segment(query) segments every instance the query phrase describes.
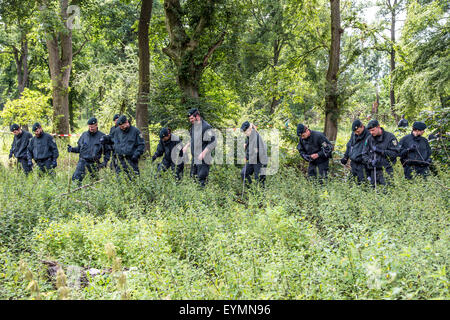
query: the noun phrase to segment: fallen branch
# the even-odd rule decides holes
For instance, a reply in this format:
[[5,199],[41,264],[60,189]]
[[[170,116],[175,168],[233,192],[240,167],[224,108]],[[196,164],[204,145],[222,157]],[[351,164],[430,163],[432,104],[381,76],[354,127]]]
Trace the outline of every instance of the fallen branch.
[[67,195],[80,190],[83,189],[84,189],[88,188],[95,184],[103,181],[105,179],[102,179],[98,180],[92,183],[87,185],[81,186],[69,192],[61,194],[60,196],[59,194],[59,197]]

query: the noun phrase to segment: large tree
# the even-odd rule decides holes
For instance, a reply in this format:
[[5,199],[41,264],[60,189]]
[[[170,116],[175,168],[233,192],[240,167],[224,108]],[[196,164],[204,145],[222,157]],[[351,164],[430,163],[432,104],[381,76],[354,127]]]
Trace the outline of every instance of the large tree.
[[41,11],[45,29],[45,34],[48,53],[48,58],[51,80],[53,111],[53,128],[57,133],[68,134],[70,129],[69,120],[69,83],[71,74],[73,57],[80,52],[87,40],[74,52],[72,40],[72,18],[68,15],[73,12],[69,6],[71,0],[42,0]]
[[193,0],[184,2],[182,6],[180,0],[164,0],[165,20],[169,38],[169,45],[162,50],[172,61],[176,65],[177,82],[183,94],[183,102],[194,101],[200,96],[199,87],[201,78],[205,69],[209,64],[214,53],[223,43],[231,20],[237,19],[238,14],[234,15],[231,11],[234,5],[238,1],[228,0]]
[[325,121],[324,132],[330,141],[336,141],[337,134],[339,113],[338,96],[338,78],[340,59],[340,47],[341,35],[343,31],[341,27],[340,4],[340,0],[330,0],[331,20],[331,44],[329,54],[329,64],[326,79],[325,113]]
[[136,124],[143,134],[146,145],[146,151],[150,151],[150,145],[148,125],[148,114],[150,83],[150,62],[149,39],[149,27],[152,11],[153,0],[142,0],[141,9],[138,27],[138,37],[139,59],[139,78],[138,95],[136,109]]

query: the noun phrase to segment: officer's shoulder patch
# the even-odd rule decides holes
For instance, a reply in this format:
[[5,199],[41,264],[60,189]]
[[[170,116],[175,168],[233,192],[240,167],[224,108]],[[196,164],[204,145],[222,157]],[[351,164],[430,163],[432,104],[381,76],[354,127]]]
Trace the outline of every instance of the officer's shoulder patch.
[[396,146],[397,146],[398,143],[396,139],[393,139],[392,142],[393,145]]
[[327,142],[324,141],[322,144],[323,147],[326,147],[328,145]]

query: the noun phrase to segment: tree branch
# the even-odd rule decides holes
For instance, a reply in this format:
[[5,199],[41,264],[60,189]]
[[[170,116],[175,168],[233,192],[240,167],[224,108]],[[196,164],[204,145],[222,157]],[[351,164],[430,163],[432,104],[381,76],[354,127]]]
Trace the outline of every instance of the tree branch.
[[207,54],[205,56],[203,60],[203,67],[206,67],[208,63],[208,61],[211,56],[216,49],[223,43],[226,33],[226,31],[223,31],[221,35],[219,40],[209,49]]

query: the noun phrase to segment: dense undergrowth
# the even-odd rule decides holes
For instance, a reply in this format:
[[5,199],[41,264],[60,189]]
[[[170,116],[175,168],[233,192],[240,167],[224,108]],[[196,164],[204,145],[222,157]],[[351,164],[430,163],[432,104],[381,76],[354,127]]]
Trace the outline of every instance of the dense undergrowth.
[[[155,180],[155,166],[149,161],[143,164],[140,178],[133,183],[118,178],[108,169],[99,174],[104,180],[91,187],[60,196],[69,191],[69,181],[77,159],[62,155],[56,177],[39,177],[36,172],[26,178],[21,172],[0,166],[0,299],[23,299],[36,298],[37,283],[40,299],[57,299],[58,293],[53,280],[48,277],[45,261],[55,261],[61,265],[69,278],[74,267],[105,269],[116,269],[97,276],[87,275],[88,282],[80,286],[69,284],[69,299],[408,299],[449,299],[448,264],[450,260],[449,197],[448,185],[450,180],[449,171],[438,166],[438,175],[411,181],[404,180],[400,164],[395,165],[395,178],[391,186],[374,190],[369,186],[359,186],[349,181],[347,170],[334,163],[329,180],[324,186],[306,179],[298,156],[293,153],[285,158],[277,175],[268,177],[265,190],[253,187],[241,195],[240,169],[235,166],[212,166],[208,187],[201,189],[191,180],[187,171],[179,184],[168,173]],[[84,183],[92,182],[87,175]]]

